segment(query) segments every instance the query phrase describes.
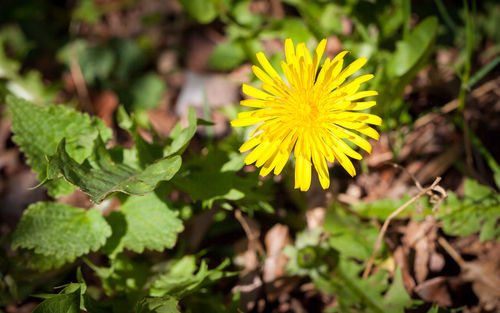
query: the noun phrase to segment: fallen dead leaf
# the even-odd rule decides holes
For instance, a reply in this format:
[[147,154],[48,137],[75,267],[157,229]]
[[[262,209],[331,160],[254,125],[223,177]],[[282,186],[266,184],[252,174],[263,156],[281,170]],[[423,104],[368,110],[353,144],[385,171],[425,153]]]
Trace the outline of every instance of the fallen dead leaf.
[[419,295],[424,301],[438,304],[440,306],[452,306],[452,300],[448,290],[447,283],[447,277],[443,276],[439,276],[425,281],[418,285],[414,289],[415,293]]

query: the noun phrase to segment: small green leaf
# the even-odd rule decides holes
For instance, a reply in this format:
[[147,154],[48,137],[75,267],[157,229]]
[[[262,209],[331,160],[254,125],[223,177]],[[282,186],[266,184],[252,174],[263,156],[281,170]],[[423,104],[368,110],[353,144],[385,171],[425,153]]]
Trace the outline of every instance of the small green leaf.
[[443,223],[443,231],[449,235],[464,236],[479,232],[481,241],[489,240],[496,238],[500,239],[500,228],[496,226],[497,222],[500,218],[500,194],[495,192],[473,180],[467,179],[465,182],[464,197],[461,201],[456,194],[452,192],[448,192],[448,197],[445,203],[440,207],[438,217]]
[[178,217],[178,213],[172,210],[167,203],[163,201],[154,193],[150,193],[144,196],[130,196],[123,204],[119,211],[115,211],[110,214],[107,219],[113,230],[113,234],[109,239],[103,251],[113,256],[120,252],[125,248],[136,252],[141,253],[146,249],[161,251],[167,248],[172,248],[175,244],[177,238],[177,234],[183,230],[183,226],[182,222]]
[[221,271],[229,264],[228,260],[222,263],[217,267],[215,269],[209,270],[205,260],[202,261],[197,272],[196,271],[196,261],[195,257],[191,255],[187,255],[173,264],[171,266],[166,273],[162,274],[155,279],[150,290],[150,295],[152,296],[159,297],[167,295],[177,298],[181,298],[195,292],[201,288],[210,284],[222,278],[232,276],[236,273],[232,273]]
[[169,180],[174,176],[181,166],[181,160],[180,156],[175,156],[168,158],[161,159],[142,170],[135,169],[125,164],[115,164],[101,141],[98,139],[92,162],[87,160],[81,164],[79,164],[69,156],[65,149],[66,145],[64,138],[59,145],[55,154],[49,158],[49,162],[47,174],[47,179],[50,180],[63,176],[67,181],[76,186],[89,195],[94,202],[100,202],[108,195],[113,192],[121,192],[134,195],[143,195],[154,190],[159,182]]
[[13,248],[22,248],[33,249],[35,253],[41,256],[47,256],[59,261],[71,262],[77,257],[99,249],[105,242],[107,237],[111,236],[111,229],[102,216],[100,212],[94,209],[86,210],[61,203],[49,202],[39,202],[32,205],[25,211],[17,228],[13,234],[12,243]]
[[53,313],[57,312],[64,313],[80,313],[80,290],[79,288],[71,293],[65,294],[61,293],[47,299],[37,306],[33,312],[34,313]]
[[411,299],[406,290],[403,284],[401,269],[398,267],[395,272],[393,281],[384,298],[384,304],[390,311],[386,312],[403,312],[408,309],[415,304],[415,301]]
[[399,77],[404,75],[412,69],[426,53],[429,47],[432,45],[437,34],[438,21],[436,17],[428,17],[414,28],[406,40],[397,42],[397,46],[396,51],[393,56],[389,61],[386,68],[387,72],[390,77]]
[[154,73],[148,73],[136,80],[132,85],[129,91],[130,93],[130,105],[133,110],[142,109],[150,109],[156,107],[160,102],[163,95],[166,90],[166,86],[164,81],[162,80],[160,76]]
[[138,302],[136,306],[135,312],[138,313],[181,313],[177,308],[178,304],[178,300],[169,296],[165,296],[163,297],[147,297]]
[[[68,155],[77,162],[81,162],[91,155],[94,147],[94,141],[100,134],[105,142],[113,136],[111,130],[107,128],[101,120],[95,118],[91,118],[86,114],[79,113],[68,107],[60,106],[42,107],[22,99],[9,96],[7,100],[9,113],[12,117],[12,129],[14,133],[13,140],[19,145],[28,158],[27,162],[31,166],[33,171],[39,174],[39,179],[44,179],[47,167],[47,161],[45,156],[54,154],[58,144],[62,138],[66,138]],[[74,189],[61,179],[48,185],[50,194],[56,197],[70,192]]]
[[225,71],[233,69],[242,63],[246,59],[246,55],[244,50],[242,46],[238,42],[232,41],[225,41],[217,45],[211,55],[209,61],[210,66],[214,69],[217,70]]
[[198,21],[199,23],[206,24],[212,22],[216,18],[218,13],[215,5],[213,1],[209,0],[179,0],[179,1],[188,14]]
[[172,140],[171,144],[164,149],[164,157],[171,156],[175,154],[181,154],[186,148],[192,138],[196,134],[197,122],[196,115],[193,107],[189,107],[188,118],[189,126],[183,129],[180,122],[175,126],[170,135],[170,139]]
[[341,251],[344,256],[353,257],[362,260],[367,260],[371,255],[373,250],[373,246],[379,231],[371,224],[362,223],[356,216],[347,214],[341,207],[333,207],[328,209],[325,219],[324,230],[330,234],[329,242],[332,247],[339,251]]

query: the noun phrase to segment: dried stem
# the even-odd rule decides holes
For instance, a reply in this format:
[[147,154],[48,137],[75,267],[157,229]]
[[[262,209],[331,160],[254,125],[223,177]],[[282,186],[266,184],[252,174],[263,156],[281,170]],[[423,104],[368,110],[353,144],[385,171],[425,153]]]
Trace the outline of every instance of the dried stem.
[[461,267],[463,267],[464,266],[466,262],[465,261],[453,247],[447,242],[445,238],[441,237],[439,237],[438,240],[439,243],[446,251],[457,263]]
[[249,247],[250,249],[254,249],[262,255],[265,255],[265,252],[260,242],[259,241],[259,235],[252,231],[251,227],[243,216],[240,210],[236,209],[235,212],[235,216],[242,226],[242,227],[245,232],[249,242]]
[[90,112],[88,113],[93,113],[93,108],[91,102],[90,97],[80,65],[78,59],[78,55],[75,51],[70,61],[70,72],[73,80],[75,84],[77,93],[80,99],[80,101],[85,111]]
[[379,251],[384,237],[389,225],[393,218],[394,218],[398,215],[406,208],[411,204],[437,186],[441,179],[441,177],[437,177],[433,183],[428,187],[424,189],[418,194],[404,204],[389,215],[385,221],[381,229],[374,245],[374,250],[363,273],[363,279],[366,279],[371,271],[375,258]]

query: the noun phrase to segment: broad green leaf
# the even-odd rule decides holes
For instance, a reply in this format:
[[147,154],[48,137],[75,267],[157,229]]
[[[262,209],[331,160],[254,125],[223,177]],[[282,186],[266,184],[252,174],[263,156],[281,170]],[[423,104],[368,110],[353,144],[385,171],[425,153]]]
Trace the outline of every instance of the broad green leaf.
[[209,61],[210,66],[214,69],[224,71],[230,70],[236,67],[245,61],[246,55],[244,50],[241,44],[235,41],[225,41],[217,45],[211,55]]
[[53,313],[57,312],[64,313],[80,313],[80,289],[76,289],[71,293],[65,294],[61,293],[47,299],[37,306],[33,312],[34,313]]
[[77,257],[98,249],[103,246],[106,240],[111,234],[111,229],[102,216],[100,212],[94,209],[86,210],[61,203],[49,202],[39,202],[30,206],[24,213],[18,226],[13,234],[12,243],[13,248],[22,248],[33,249],[36,254],[55,258],[56,260],[72,261]]
[[332,207],[328,209],[325,219],[324,228],[325,232],[330,233],[329,242],[332,247],[341,252],[343,256],[352,257],[362,260],[367,260],[371,255],[373,251],[373,246],[379,231],[372,225],[367,223],[362,223],[356,216],[347,214],[346,211],[339,207]]
[[[14,133],[13,139],[21,148],[26,155],[28,164],[32,167],[33,171],[39,174],[39,179],[42,180],[45,176],[47,165],[46,155],[51,155],[55,153],[58,143],[66,137],[68,155],[78,163],[90,156],[94,147],[94,141],[100,134],[105,142],[113,136],[111,130],[107,128],[101,120],[93,118],[67,107],[61,106],[41,107],[25,100],[9,96],[7,100],[9,113],[12,117],[12,129]],[[56,197],[70,192],[74,189],[62,179],[49,184],[49,193]]]
[[45,272],[52,269],[56,269],[61,267],[67,263],[67,262],[63,255],[48,255],[40,254],[30,251],[29,264],[28,262],[29,267],[33,269],[41,272]]
[[223,262],[217,267],[211,270],[209,270],[206,263],[203,259],[197,272],[196,271],[196,261],[195,257],[191,255],[187,255],[173,264],[165,273],[158,276],[153,282],[150,291],[150,295],[156,297],[161,297],[167,295],[177,298],[181,298],[187,295],[195,292],[201,288],[213,283],[215,281],[225,277],[233,276],[235,273],[224,272],[223,270],[230,262]]
[[216,18],[218,13],[215,5],[212,0],[178,0],[181,4],[186,12],[200,23],[205,24],[212,22]]
[[111,213],[106,219],[113,229],[113,234],[108,240],[108,242],[103,250],[107,253],[113,256],[120,252],[125,248],[136,252],[141,253],[146,249],[161,251],[167,248],[172,248],[175,244],[178,233],[183,230],[183,226],[182,222],[178,217],[178,213],[172,210],[167,203],[163,201],[154,193],[150,193],[144,196],[134,196],[128,197],[119,210]]
[[177,308],[178,300],[169,296],[165,296],[163,297],[147,297],[138,302],[135,311],[137,313],[181,313]]
[[481,242],[495,238],[500,239],[500,229],[497,225],[497,222],[500,217],[500,194],[495,192],[473,180],[467,179],[465,182],[464,195],[464,199],[459,199],[457,195],[452,192],[448,192],[448,197],[445,203],[439,209],[438,217],[443,223],[443,231],[449,235],[458,236],[465,236],[479,232]]
[[386,68],[387,72],[390,77],[399,77],[404,75],[410,71],[423,57],[428,49],[428,47],[432,45],[435,39],[437,33],[438,21],[436,17],[428,17],[414,28],[406,40],[397,42],[396,46],[396,51],[393,56],[389,61]]
[[94,202],[100,202],[108,195],[113,192],[121,192],[133,195],[143,195],[154,190],[159,182],[170,180],[180,168],[181,164],[181,160],[180,156],[175,156],[168,158],[161,159],[141,170],[136,169],[124,164],[115,164],[103,144],[98,138],[92,161],[86,160],[80,165],[66,153],[66,144],[64,138],[60,143],[55,154],[49,158],[47,179],[50,180],[63,176],[67,181],[76,186],[89,195]]

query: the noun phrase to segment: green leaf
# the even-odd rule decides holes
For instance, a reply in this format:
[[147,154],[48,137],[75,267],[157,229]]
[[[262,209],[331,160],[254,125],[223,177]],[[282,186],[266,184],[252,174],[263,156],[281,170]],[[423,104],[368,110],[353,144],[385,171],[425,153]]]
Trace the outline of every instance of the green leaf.
[[86,210],[61,203],[49,202],[39,202],[30,206],[24,213],[18,226],[13,234],[12,241],[12,246],[14,249],[19,247],[31,249],[37,254],[56,258],[57,260],[72,261],[77,257],[86,254],[90,251],[95,251],[100,248],[111,234],[111,229],[102,216],[100,212],[94,209]]
[[130,90],[130,105],[133,110],[142,109],[150,109],[156,107],[160,102],[163,95],[166,90],[166,86],[164,81],[162,80],[160,76],[154,73],[147,73],[134,82],[129,90]]
[[155,193],[150,193],[144,196],[134,196],[128,197],[121,207],[119,211],[113,211],[107,218],[108,223],[112,226],[113,234],[109,239],[103,251],[113,256],[120,252],[125,248],[136,252],[141,253],[146,249],[162,251],[166,248],[170,248],[174,247],[178,233],[183,230],[183,226],[182,222],[178,217],[178,212],[172,210],[166,202],[161,200]]
[[[374,201],[368,202],[360,202],[351,206],[351,209],[363,217],[368,218],[372,218],[385,219],[392,213],[397,209],[410,200],[410,196],[406,195],[401,198],[397,199],[382,199]],[[420,198],[414,204],[410,205],[408,209],[402,212],[398,217],[401,218],[406,218],[415,215],[414,207],[418,207],[424,210],[424,213],[431,213],[428,203],[428,198]]]
[[415,304],[415,301],[411,299],[406,290],[403,284],[401,269],[399,267],[395,270],[393,281],[391,285],[384,298],[384,305],[392,312],[403,312],[408,309]]
[[465,236],[479,232],[481,242],[495,238],[500,239],[500,228],[496,226],[497,222],[500,217],[500,194],[495,192],[473,180],[467,179],[465,182],[464,197],[461,201],[456,194],[452,192],[448,192],[448,197],[446,201],[439,209],[438,217],[443,223],[443,231],[449,235],[460,236]]
[[178,0],[181,4],[186,12],[200,23],[205,24],[212,22],[216,18],[218,13],[215,5],[213,1],[209,0]]
[[196,114],[193,107],[189,107],[188,118],[189,126],[183,129],[180,122],[175,126],[170,135],[170,139],[172,140],[171,144],[165,147],[164,152],[164,157],[171,156],[177,154],[182,154],[188,145],[190,141],[196,132],[197,124]]
[[[45,156],[54,154],[61,139],[66,138],[68,155],[77,162],[81,162],[90,156],[94,147],[94,141],[100,134],[105,142],[113,136],[111,130],[107,128],[102,121],[96,118],[92,118],[85,114],[80,113],[70,108],[62,106],[41,107],[25,100],[9,96],[7,100],[9,113],[12,117],[12,129],[14,133],[13,140],[19,145],[28,158],[27,162],[32,167],[33,171],[39,174],[39,180],[45,178],[47,167],[47,161]],[[48,185],[50,194],[56,197],[70,192],[74,189],[61,179]]]
[[101,45],[92,46],[88,44],[88,42],[84,40],[77,40],[70,43],[61,49],[58,55],[59,60],[67,64],[68,68],[72,66],[72,62],[78,61],[79,64],[86,82],[89,84],[93,84],[97,82],[97,80],[106,80],[111,74],[116,61],[116,57],[111,48]]
[[197,273],[196,270],[196,261],[195,257],[191,255],[187,255],[171,265],[167,272],[158,276],[153,282],[150,291],[151,296],[159,297],[167,295],[177,298],[181,298],[187,295],[195,292],[201,288],[206,286],[222,278],[235,275],[236,274],[222,271],[230,262],[227,260],[214,269],[209,270],[206,263],[203,259]]
[[233,69],[245,61],[246,55],[244,50],[241,44],[235,41],[227,41],[218,43],[211,55],[209,61],[210,66],[214,69],[217,70],[225,71]]
[[86,160],[80,165],[75,160],[70,157],[66,151],[66,144],[64,138],[60,143],[55,154],[49,158],[49,162],[47,174],[47,179],[50,180],[63,176],[67,181],[76,186],[89,195],[94,202],[100,202],[108,195],[113,192],[121,192],[134,195],[143,195],[154,190],[160,181],[167,181],[171,179],[179,169],[181,165],[181,160],[180,156],[175,156],[161,159],[142,170],[135,169],[125,164],[116,164],[111,158],[103,143],[98,138],[92,161]]
[[178,304],[178,300],[169,296],[165,296],[163,297],[149,297],[145,298],[138,302],[135,311],[137,313],[181,313],[177,308]]
[[438,21],[436,17],[428,17],[414,28],[406,40],[397,42],[396,45],[396,51],[393,56],[389,61],[386,68],[387,72],[390,77],[399,77],[404,75],[410,71],[422,58],[428,49],[433,43],[437,33]]
[[65,313],[80,313],[80,290],[79,288],[70,293],[66,294],[60,293],[62,294],[55,295],[44,301],[36,307],[33,313],[52,313],[56,312]]
[[88,259],[84,259],[87,265],[93,269],[96,275],[100,278],[104,292],[109,296],[120,294],[127,294],[128,298],[137,298],[136,301],[146,296],[146,291],[144,287],[151,274],[150,265],[148,261],[144,259],[139,259],[135,260],[122,254],[120,254],[110,260],[111,265],[109,268],[99,267],[91,263]]
[[341,252],[344,256],[351,257],[362,260],[367,260],[371,255],[373,251],[373,246],[379,231],[373,226],[373,225],[361,222],[356,216],[347,214],[341,207],[333,207],[328,209],[325,219],[324,228],[325,232],[330,232],[329,243],[332,247]]

